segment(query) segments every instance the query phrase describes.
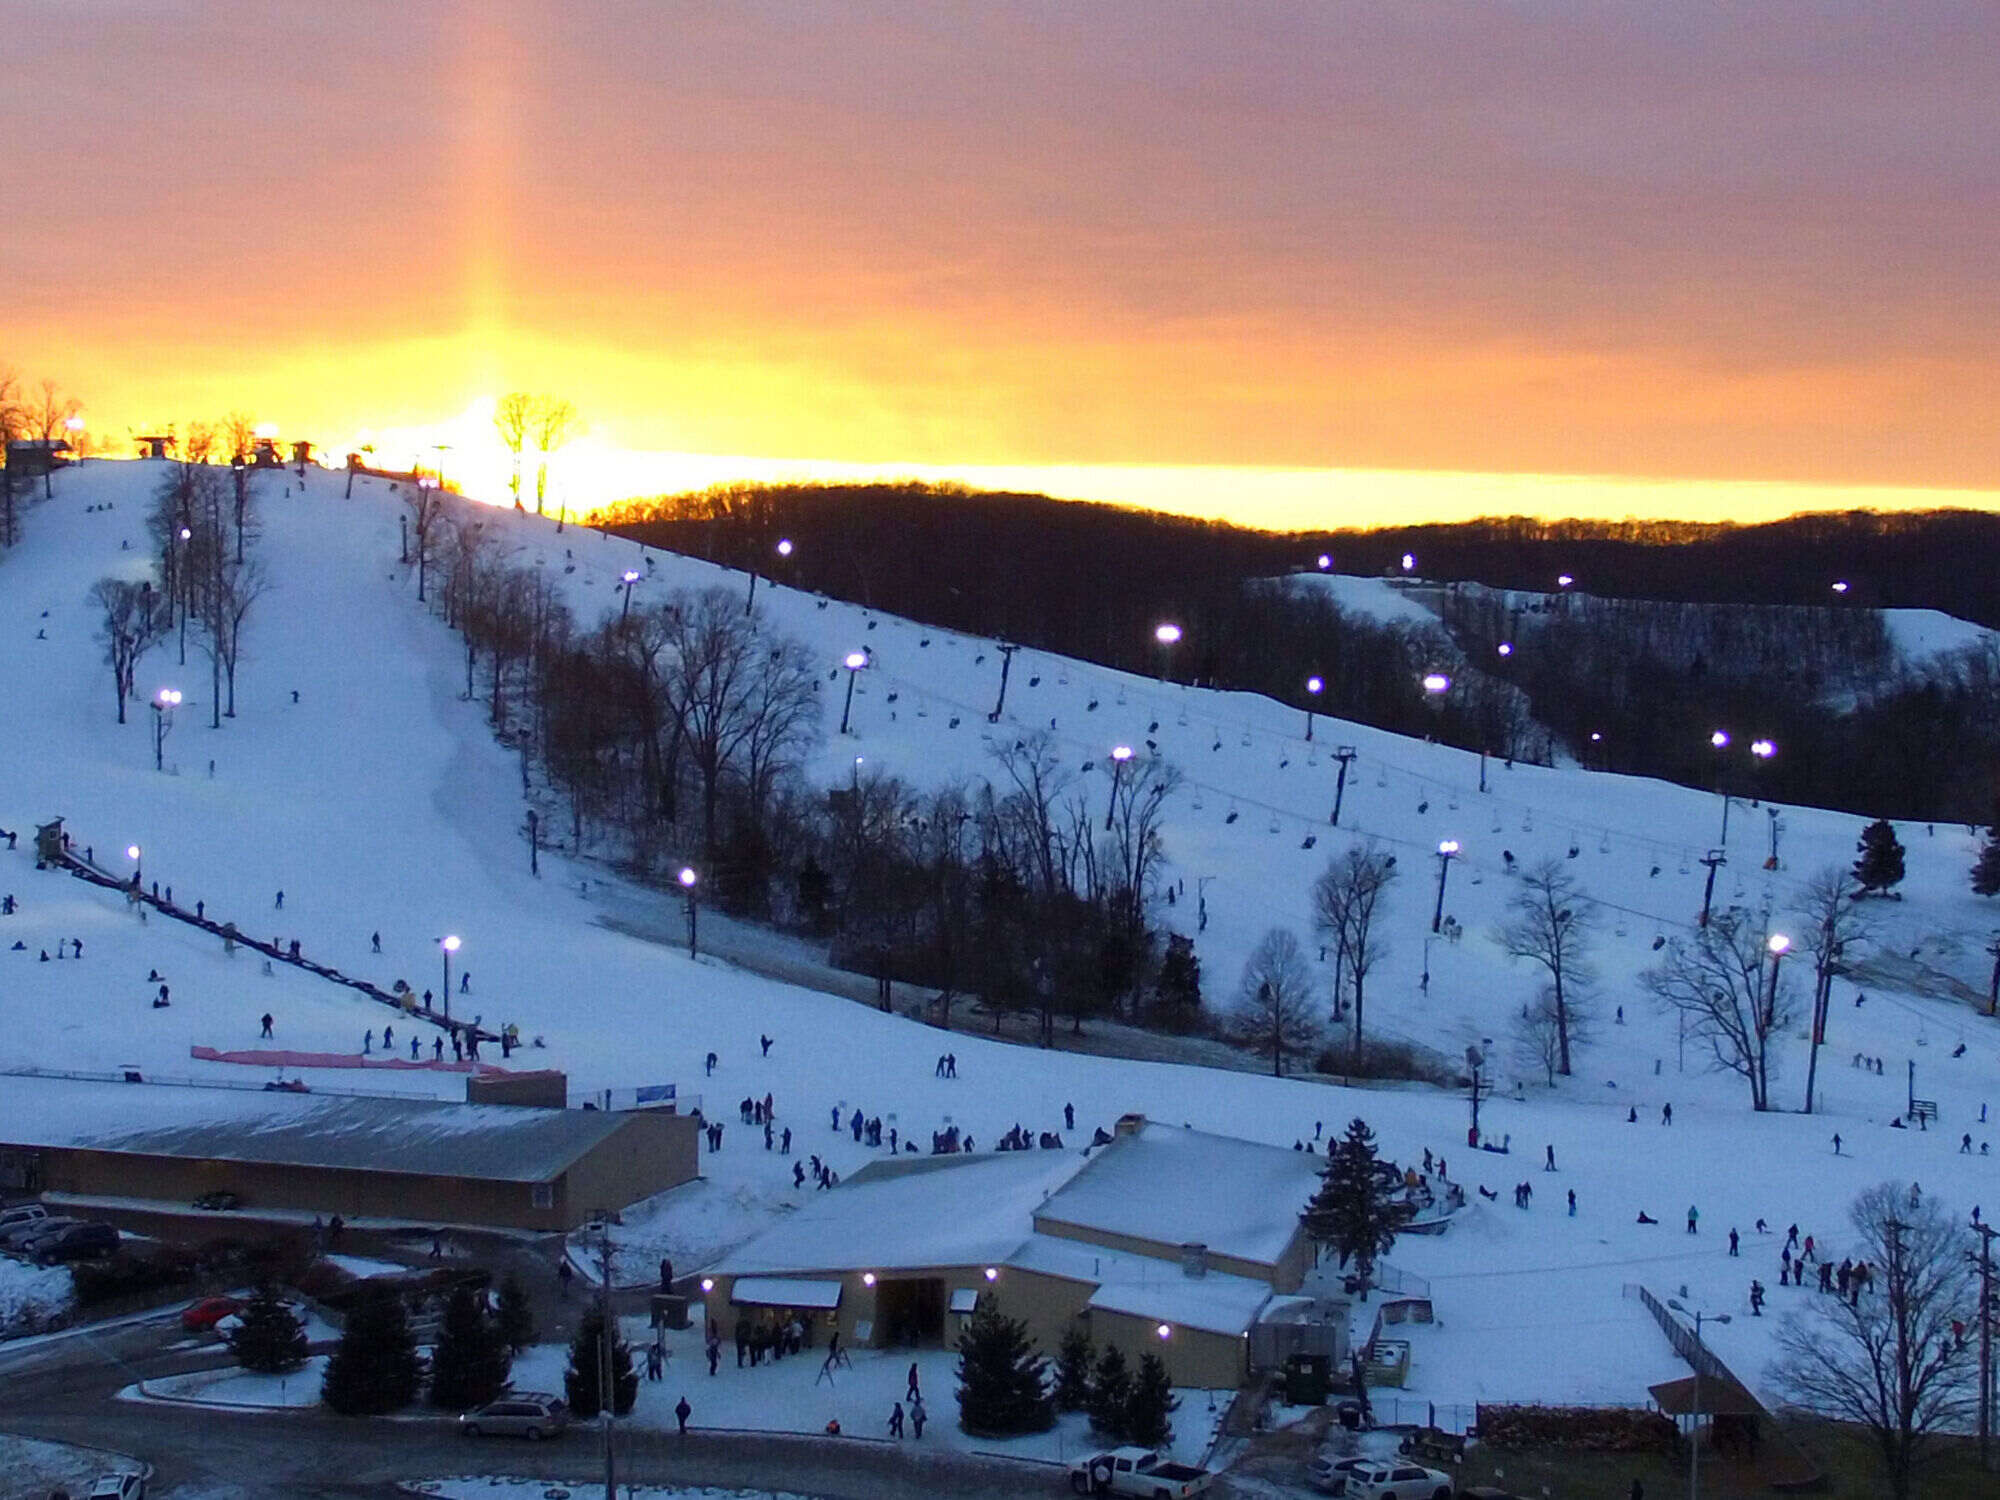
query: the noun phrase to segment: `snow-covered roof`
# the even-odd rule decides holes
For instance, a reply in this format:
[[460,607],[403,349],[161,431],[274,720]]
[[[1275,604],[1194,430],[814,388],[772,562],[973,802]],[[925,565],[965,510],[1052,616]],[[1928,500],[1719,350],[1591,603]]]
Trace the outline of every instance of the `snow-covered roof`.
[[737,1305],[797,1308],[832,1309],[839,1307],[844,1284],[838,1279],[770,1277],[740,1277],[730,1288],[731,1302]]
[[1299,1215],[1316,1186],[1320,1158],[1286,1149],[1194,1130],[1149,1123],[1103,1147],[1081,1172],[1037,1210],[1037,1229],[1056,1222],[1171,1246],[1198,1242],[1214,1253],[1261,1264],[1276,1264],[1299,1228]]
[[581,1155],[620,1129],[626,1117],[614,1112],[523,1108],[382,1097],[348,1097],[93,1081],[13,1075],[0,1080],[0,1142],[23,1146],[83,1149],[285,1165],[540,1182],[556,1178]]
[[1079,1170],[1079,1158],[1072,1152],[1038,1151],[920,1157],[875,1163],[850,1176],[832,1192],[816,1194],[778,1224],[730,1253],[715,1270],[720,1275],[769,1275],[846,1269],[889,1270],[996,1264],[1006,1260],[1030,1233],[1033,1214],[1044,1198]]
[[1106,1250],[1082,1242],[1045,1234],[1031,1235],[1006,1262],[1007,1267],[1092,1284],[1095,1288],[1087,1306],[1170,1324],[1228,1334],[1246,1333],[1272,1297],[1271,1287],[1263,1281],[1210,1271],[1199,1277],[1187,1277],[1179,1262]]

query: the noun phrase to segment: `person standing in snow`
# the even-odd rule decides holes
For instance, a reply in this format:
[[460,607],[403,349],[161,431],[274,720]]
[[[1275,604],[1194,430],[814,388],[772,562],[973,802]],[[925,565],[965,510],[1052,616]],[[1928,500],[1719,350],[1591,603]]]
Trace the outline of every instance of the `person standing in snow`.
[[1662,1115],[1662,1122],[1663,1126],[1671,1126],[1672,1122],[1672,1108],[1671,1103],[1663,1104]]
[[381,938],[378,930],[371,934],[371,951],[376,954],[380,954],[382,950],[381,945]]
[[677,1402],[674,1411],[678,1426],[679,1435],[685,1436],[692,1409],[684,1393]]
[[444,1044],[442,1035],[434,1037],[433,1045],[433,1054],[434,1062],[441,1062],[442,1053]]
[[1690,1205],[1687,1216],[1686,1233],[1693,1235],[1698,1233],[1698,1211],[1694,1205]]
[[373,1049],[373,1035],[372,1027],[364,1032],[364,1055],[371,1053]]
[[1545,1148],[1545,1164],[1544,1171],[1549,1172],[1557,1171],[1553,1145],[1549,1144]]
[[261,1038],[273,1038],[274,1034],[273,1027],[273,1015],[267,1011],[261,1018]]
[[895,1402],[892,1408],[892,1412],[888,1421],[888,1431],[893,1438],[901,1439],[903,1435],[905,1415],[903,1406],[901,1402]]
[[282,910],[284,906],[284,891],[280,888],[276,893],[274,905],[276,909]]
[[1729,1255],[1736,1258],[1739,1254],[1739,1237],[1738,1232],[1733,1226],[1729,1232],[1728,1238],[1729,1242]]

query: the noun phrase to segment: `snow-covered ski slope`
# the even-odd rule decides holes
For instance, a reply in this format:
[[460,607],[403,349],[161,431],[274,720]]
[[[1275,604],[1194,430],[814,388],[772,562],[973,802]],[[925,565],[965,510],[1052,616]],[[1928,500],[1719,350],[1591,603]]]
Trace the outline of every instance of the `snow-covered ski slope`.
[[[859,1105],[920,1138],[949,1119],[987,1143],[1015,1122],[1054,1129],[1071,1101],[1083,1132],[1125,1110],[1289,1145],[1364,1114],[1396,1157],[1441,1150],[1459,1181],[1496,1190],[1440,1240],[1405,1240],[1394,1261],[1434,1281],[1442,1325],[1417,1331],[1412,1390],[1445,1401],[1531,1396],[1623,1400],[1678,1368],[1624,1284],[1642,1282],[1738,1313],[1755,1274],[1783,1312],[1774,1239],[1757,1241],[1751,1223],[1798,1224],[1840,1253],[1846,1200],[1882,1177],[1916,1178],[1965,1206],[1992,1201],[1980,1108],[2000,1091],[2000,1032],[1949,989],[1984,993],[1985,943],[2000,913],[1965,887],[1975,841],[1963,827],[1905,825],[1907,899],[1877,909],[1881,957],[1911,988],[1837,986],[1818,1117],[1750,1114],[1740,1081],[1705,1071],[1635,984],[1656,940],[1692,923],[1723,806],[1713,794],[1628,778],[1492,763],[1483,796],[1474,756],[1320,718],[1309,746],[1302,715],[1264,699],[1196,690],[1023,651],[1014,658],[1004,723],[988,725],[1001,663],[993,645],[763,584],[757,605],[835,664],[866,646],[849,737],[836,735],[843,681],[825,679],[827,739],[809,771],[821,784],[846,780],[857,754],[918,784],[988,772],[991,742],[1050,728],[1101,799],[1109,746],[1151,740],[1188,775],[1164,827],[1170,873],[1188,893],[1161,918],[1190,930],[1204,880],[1211,921],[1197,939],[1211,1006],[1228,1004],[1245,954],[1271,924],[1307,929],[1308,885],[1332,851],[1365,834],[1396,850],[1402,871],[1383,924],[1391,952],[1370,981],[1370,1028],[1456,1053],[1491,1038],[1505,1090],[1482,1117],[1513,1155],[1467,1152],[1464,1100],[1422,1087],[1343,1090],[1316,1082],[1043,1052],[936,1030],[613,932],[598,921],[611,871],[545,854],[539,881],[527,872],[519,759],[487,733],[483,705],[462,700],[462,653],[398,562],[398,501],[385,482],[261,474],[258,554],[274,585],[249,619],[235,720],[209,730],[207,665],[191,642],[184,668],[171,642],[139,665],[140,698],[170,684],[188,695],[155,773],[150,709],[119,728],[87,592],[98,578],[145,568],[145,513],[159,465],[99,462],[61,475],[0,570],[0,825],[23,834],[0,873],[22,910],[0,921],[0,1063],[263,1082],[269,1070],[189,1059],[189,1047],[254,1048],[267,1010],[283,1048],[352,1053],[392,1015],[366,1000],[162,920],[141,924],[117,896],[33,867],[29,833],[54,813],[114,871],[137,842],[147,883],[378,983],[439,984],[438,936],[460,934],[472,991],[452,1005],[548,1041],[515,1061],[568,1068],[576,1091],[673,1081],[733,1121],[736,1099],[769,1090],[801,1145],[849,1172],[871,1154],[825,1125],[833,1104]],[[1555,1092],[1530,1075],[1512,1098],[1507,1023],[1538,982],[1488,938],[1513,888],[1501,852],[1564,859],[1603,909],[1598,948],[1600,1038]],[[623,570],[640,569],[634,605],[677,587],[746,587],[745,577],[592,533],[495,510],[488,522],[520,556],[559,573],[581,617],[616,609]],[[1737,804],[1717,899],[1784,912],[1805,874],[1852,858],[1858,818],[1786,807],[1779,872],[1765,874],[1766,813]],[[660,1244],[706,1245],[753,1228],[790,1199],[790,1165],[734,1124],[685,1214],[670,1199],[652,1218]],[[315,1069],[313,1086],[460,1094],[455,1074]],[[1460,840],[1445,905],[1466,936],[1430,944],[1428,994],[1421,989],[1440,838]],[[1943,1118],[1929,1133],[1892,1130],[1909,1060]],[[1765,1323],[1737,1320],[1717,1344],[1754,1380]],[[1803,1035],[1787,1039],[1775,1097],[1795,1109],[1806,1061]],[[1357,747],[1340,830],[1329,828],[1336,743]],[[154,968],[173,986],[170,1009],[150,1008]],[[931,1076],[947,1047],[959,1057],[956,1083]],[[1850,1066],[1857,1051],[1886,1059],[1880,1078]],[[1535,1206],[1514,1210],[1511,1187],[1530,1178]],[[54,962],[57,941],[76,937],[84,959]],[[1731,1224],[1744,1231],[1744,1259],[1723,1253]],[[1689,1204],[1700,1205],[1702,1234],[1681,1232]],[[1544,1144],[1555,1145],[1560,1173],[1540,1172]]]

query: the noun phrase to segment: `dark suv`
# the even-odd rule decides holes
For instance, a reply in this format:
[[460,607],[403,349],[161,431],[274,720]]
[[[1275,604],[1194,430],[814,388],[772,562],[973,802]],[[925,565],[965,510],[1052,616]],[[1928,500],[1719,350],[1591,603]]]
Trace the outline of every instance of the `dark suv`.
[[32,1242],[30,1249],[34,1259],[43,1265],[109,1256],[117,1250],[120,1242],[119,1231],[110,1224],[98,1222],[77,1222],[65,1226]]

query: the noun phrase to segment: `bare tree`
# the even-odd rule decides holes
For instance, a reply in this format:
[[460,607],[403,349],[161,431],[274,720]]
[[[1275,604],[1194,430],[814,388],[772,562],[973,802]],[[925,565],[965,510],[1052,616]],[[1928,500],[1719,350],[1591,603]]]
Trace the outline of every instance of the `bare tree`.
[[1571,1073],[1572,1043],[1570,1016],[1572,992],[1586,988],[1593,978],[1587,963],[1594,908],[1575,880],[1566,871],[1562,862],[1552,857],[1538,863],[1522,876],[1519,888],[1509,903],[1509,917],[1496,930],[1496,940],[1509,958],[1530,960],[1544,967],[1550,978],[1549,994],[1557,1044],[1557,1072],[1567,1077]]
[[220,425],[223,445],[230,462],[248,462],[256,436],[256,420],[249,414],[236,409],[225,416]]
[[234,717],[237,671],[241,656],[243,631],[248,615],[256,600],[268,593],[271,585],[256,560],[238,562],[225,557],[217,566],[207,609],[208,648],[220,665],[227,697],[222,716]]
[[[538,452],[536,494],[538,515],[543,512],[550,459],[581,431],[581,421],[573,405],[565,399],[545,396],[535,398],[533,405],[533,432]],[[559,515],[559,531],[563,518]]]
[[1344,853],[1334,856],[1314,884],[1312,894],[1315,931],[1339,947],[1345,972],[1352,987],[1353,1010],[1352,1049],[1358,1058],[1364,1042],[1364,1001],[1367,976],[1388,951],[1387,943],[1376,934],[1376,922],[1388,889],[1397,875],[1394,857],[1371,840],[1350,845]]
[[1769,1377],[1788,1400],[1819,1415],[1866,1428],[1874,1438],[1896,1500],[1906,1500],[1935,1433],[1962,1428],[1974,1407],[1969,1387],[1977,1374],[1977,1357],[1951,1325],[1979,1306],[1979,1284],[1973,1269],[1971,1238],[1936,1198],[1922,1194],[1917,1186],[1886,1182],[1862,1192],[1850,1207],[1850,1220],[1860,1240],[1859,1259],[1869,1265],[1869,1280],[1851,1298],[1810,1297],[1807,1310],[1787,1317],[1775,1336],[1780,1353]]
[[17,472],[11,457],[10,446],[25,430],[26,413],[22,403],[18,377],[10,370],[0,366],[0,547],[12,548],[18,540],[16,500]]
[[45,498],[53,496],[52,477],[55,465],[54,444],[66,437],[68,421],[82,410],[78,401],[63,396],[55,381],[44,379],[39,384],[32,402],[28,404],[25,425],[31,435],[44,445],[42,468]]
[[444,509],[443,491],[437,481],[428,476],[419,474],[414,479],[404,500],[410,514],[410,529],[415,545],[415,560],[418,572],[418,598],[421,603],[426,599],[427,575],[431,550]]
[[1518,1066],[1543,1070],[1548,1086],[1553,1087],[1561,1065],[1565,1045],[1579,1049],[1590,1040],[1591,1016],[1571,999],[1566,1012],[1557,1005],[1552,985],[1544,985],[1535,998],[1523,1005],[1513,1024],[1513,1051]]
[[1178,789],[1183,778],[1179,768],[1154,753],[1126,761],[1122,774],[1114,778],[1110,812],[1109,859],[1103,862],[1103,890],[1113,912],[1128,934],[1138,934],[1145,927],[1145,909],[1155,870],[1164,853],[1160,832],[1166,802]]
[[1780,981],[1775,969],[1766,977],[1766,933],[1742,908],[1733,907],[1715,916],[1707,927],[1670,942],[1657,965],[1641,974],[1641,982],[1665,1009],[1678,1013],[1687,1037],[1709,1047],[1717,1067],[1740,1074],[1748,1084],[1756,1112],[1770,1109],[1770,1076],[1774,1072],[1773,1043],[1796,1020],[1797,1008],[1792,987]]
[[1273,927],[1266,932],[1245,963],[1239,989],[1238,1005],[1233,1028],[1239,1041],[1254,1050],[1270,1052],[1274,1077],[1283,1075],[1285,1055],[1307,1052],[1318,1039],[1319,1030],[1313,1010],[1310,976],[1296,936],[1289,928]]
[[992,748],[1009,789],[996,801],[995,812],[1002,839],[1022,856],[1009,862],[1030,872],[1039,898],[1048,899],[1067,886],[1060,850],[1057,808],[1076,779],[1063,765],[1054,738],[1045,731],[1039,731]]
[[103,611],[97,637],[105,643],[105,662],[113,669],[118,723],[126,723],[126,702],[133,693],[136,662],[161,637],[168,614],[166,601],[147,579],[138,582],[106,577],[92,587],[91,598]]
[[1815,987],[1810,1020],[1809,1058],[1804,1113],[1814,1112],[1817,1053],[1824,1041],[1833,976],[1841,971],[1850,956],[1849,950],[1865,940],[1869,925],[1858,902],[1860,889],[1847,866],[1829,865],[1812,877],[1802,890],[1793,912],[1802,919],[1802,943],[1814,960]]
[[515,508],[521,509],[522,457],[534,419],[536,398],[525,392],[511,392],[500,397],[495,406],[494,423],[499,437],[511,460],[510,489]]

